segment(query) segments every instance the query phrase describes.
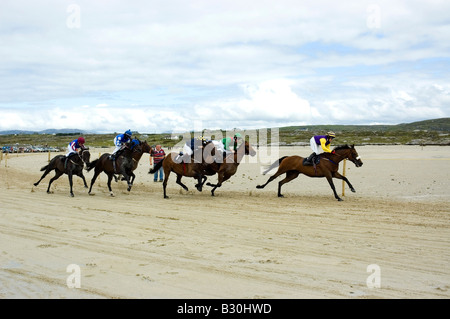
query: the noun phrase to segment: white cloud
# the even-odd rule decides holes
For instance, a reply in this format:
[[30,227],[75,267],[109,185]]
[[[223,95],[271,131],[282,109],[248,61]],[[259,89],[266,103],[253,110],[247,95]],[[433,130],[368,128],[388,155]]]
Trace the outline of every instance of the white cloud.
[[[136,127],[169,130],[191,125],[192,119],[202,116],[221,125],[236,127],[248,124],[329,123],[350,120],[403,122],[404,116],[416,120],[433,116],[450,116],[448,88],[450,84],[449,63],[450,24],[448,20],[450,1],[356,1],[352,2],[283,0],[277,1],[186,1],[182,0],[122,1],[75,1],[80,9],[80,28],[67,28],[69,1],[41,1],[2,1],[0,39],[2,46],[0,53],[0,108],[21,128],[50,124],[44,116],[52,117],[55,126],[71,125],[71,114],[78,112],[73,105],[80,105],[88,117],[83,119],[83,125],[110,130],[123,125],[122,117]],[[370,28],[367,22],[373,12],[367,9],[374,4],[379,8],[379,27]],[[147,119],[148,110],[158,110],[159,126]],[[13,125],[8,121],[1,121],[0,130]],[[132,92],[146,92],[140,98]],[[33,111],[35,105],[44,111]]]

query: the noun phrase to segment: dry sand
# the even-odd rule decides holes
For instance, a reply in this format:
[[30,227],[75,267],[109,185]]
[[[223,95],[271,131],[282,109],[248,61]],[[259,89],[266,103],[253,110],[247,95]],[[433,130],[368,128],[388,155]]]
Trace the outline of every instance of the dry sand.
[[[39,168],[47,163],[48,154],[28,154],[12,155],[0,162],[0,298],[287,298],[450,298],[450,148],[426,146],[361,146],[357,148],[365,166],[358,168],[348,161],[346,174],[357,191],[352,194],[347,187],[343,203],[336,201],[326,180],[301,176],[283,187],[285,198],[277,198],[276,193],[278,179],[263,190],[254,187],[266,181],[259,163],[242,163],[237,173],[211,196],[208,187],[201,193],[194,189],[195,180],[182,178],[191,191],[181,191],[172,174],[168,187],[169,199],[162,199],[162,183],[153,183],[153,176],[148,174],[148,154],[144,155],[139,164],[134,188],[127,194],[125,182],[112,183],[116,197],[110,197],[106,187],[106,175],[102,174],[94,187],[95,196],[88,196],[79,178],[75,177],[74,198],[69,197],[67,174],[56,181],[52,187],[53,194],[45,193],[52,172],[37,188],[32,185],[41,175]],[[66,270],[69,265],[79,265],[81,288],[69,288],[66,281],[72,274]],[[279,155],[310,155],[307,147],[279,148]],[[380,288],[367,285],[368,276],[379,274]],[[368,272],[368,265],[378,265],[380,272]],[[342,193],[342,181],[335,180],[338,191]],[[89,184],[94,172],[85,172]],[[98,157],[98,150],[93,150],[92,160]]]

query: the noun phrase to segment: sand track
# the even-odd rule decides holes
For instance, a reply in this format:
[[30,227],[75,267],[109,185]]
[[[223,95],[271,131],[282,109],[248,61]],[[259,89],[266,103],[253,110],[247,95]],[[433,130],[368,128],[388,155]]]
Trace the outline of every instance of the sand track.
[[[216,191],[216,197],[211,197],[207,187],[202,193],[195,191],[193,179],[182,178],[191,191],[181,191],[172,175],[168,187],[169,200],[163,200],[161,183],[153,183],[153,176],[148,175],[148,156],[144,156],[137,170],[137,177],[131,193],[127,193],[125,182],[113,183],[114,198],[110,197],[106,187],[106,176],[102,175],[94,187],[95,196],[88,196],[79,178],[75,177],[74,198],[69,197],[67,176],[62,177],[52,185],[53,194],[46,193],[49,176],[36,188],[32,184],[40,178],[39,168],[46,164],[47,154],[10,155],[7,168],[3,160],[0,164],[0,201],[0,298],[450,298],[450,210],[449,179],[450,149],[443,147],[358,147],[365,165],[360,169],[347,162],[347,175],[357,191],[352,194],[347,188],[343,202],[335,201],[326,180],[300,177],[283,187],[284,198],[276,198],[277,180],[261,191],[254,188],[268,178],[262,174],[258,163],[242,163],[236,175]],[[69,289],[65,281],[70,274],[65,269],[72,264],[79,265],[81,270],[81,288]],[[367,287],[367,266],[377,264],[381,271],[381,288]],[[307,148],[280,148],[280,155],[308,155]],[[85,173],[89,185],[93,172]],[[341,181],[335,181],[337,188],[341,193]]]

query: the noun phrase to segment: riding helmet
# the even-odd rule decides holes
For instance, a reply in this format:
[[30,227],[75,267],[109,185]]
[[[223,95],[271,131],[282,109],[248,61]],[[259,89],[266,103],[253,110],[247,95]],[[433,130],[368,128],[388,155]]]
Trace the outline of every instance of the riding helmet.
[[84,144],[85,143],[85,139],[83,137],[79,137],[77,141],[78,141],[79,144]]
[[327,136],[334,138],[336,137],[335,133],[330,131],[330,132],[327,133]]

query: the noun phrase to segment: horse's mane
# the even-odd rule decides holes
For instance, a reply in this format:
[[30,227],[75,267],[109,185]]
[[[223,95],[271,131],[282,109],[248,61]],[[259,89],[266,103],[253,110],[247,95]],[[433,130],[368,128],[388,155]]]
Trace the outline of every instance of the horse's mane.
[[347,144],[343,145],[340,145],[336,146],[333,150],[335,151],[343,149],[351,149],[352,147]]

